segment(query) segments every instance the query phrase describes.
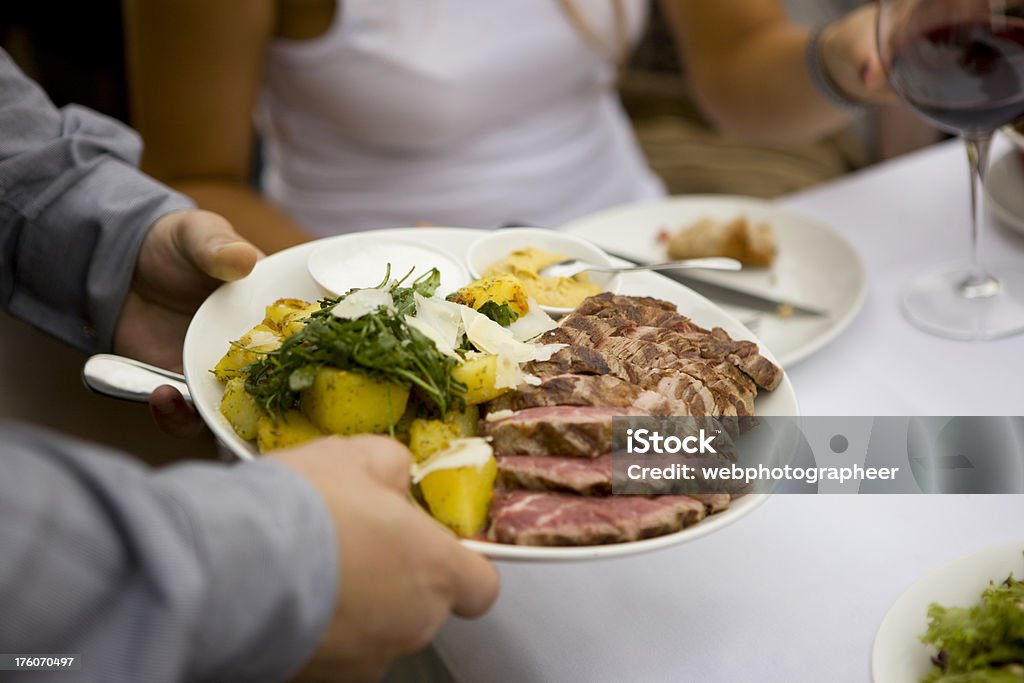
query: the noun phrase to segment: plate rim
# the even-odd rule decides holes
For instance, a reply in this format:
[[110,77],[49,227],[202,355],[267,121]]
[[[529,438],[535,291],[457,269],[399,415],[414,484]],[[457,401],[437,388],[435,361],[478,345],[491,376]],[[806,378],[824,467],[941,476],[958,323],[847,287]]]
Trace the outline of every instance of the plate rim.
[[[462,538],[462,544],[494,560],[531,562],[562,562],[625,557],[679,545],[698,539],[742,519],[766,501],[770,494],[754,494],[742,497],[742,504],[674,533],[626,543],[570,547],[522,546]],[[258,264],[252,275],[239,281],[224,284],[205,300],[190,322],[183,347],[183,372],[191,390],[199,377],[193,373],[209,374],[209,370],[195,366],[189,361],[197,355],[196,348],[203,333],[198,328],[198,323],[204,315],[234,288],[243,287],[250,277],[259,275],[260,265],[277,256],[288,255],[299,260],[304,268],[310,252],[327,242],[338,241],[364,233],[347,233],[297,245],[269,256]],[[240,461],[256,459],[253,453],[239,450],[233,445],[239,440],[216,406],[199,399],[203,392],[193,391],[197,398],[195,405],[204,422],[224,448]],[[376,231],[382,238],[415,235],[420,236],[448,234],[463,239],[471,239],[492,231],[469,228],[431,227],[427,228],[395,228]],[[734,327],[745,330],[751,340],[755,340],[766,357],[778,364],[777,358],[737,319],[709,300],[678,283],[665,281],[698,300]],[[793,405],[793,415],[799,417],[801,413],[799,401],[787,371],[779,388],[785,387]],[[310,280],[319,288],[311,274],[307,273]]]
[[[850,261],[858,283],[849,304],[840,315],[831,317],[833,323],[821,333],[786,353],[777,354],[780,364],[785,368],[791,368],[831,343],[848,328],[863,309],[869,289],[869,278],[867,268],[862,256],[846,236],[817,217],[790,208],[768,199],[741,195],[704,194],[676,195],[617,205],[571,221],[558,228],[582,236],[588,224],[612,219],[619,215],[635,211],[649,210],[658,206],[674,206],[710,204],[719,206],[740,207],[746,206],[788,217],[827,235],[836,242],[852,257]],[[595,242],[600,247],[605,247]]]
[[[873,683],[909,683],[886,678],[886,672],[879,671],[893,630],[899,631],[896,625],[899,619],[906,618],[904,613],[914,607],[921,607],[915,604],[922,590],[941,584],[944,577],[966,566],[976,564],[984,558],[991,562],[999,561],[1013,553],[1020,564],[1020,576],[1024,579],[1024,538],[1013,541],[1006,541],[963,554],[927,571],[919,576],[903,589],[886,611],[876,630],[871,649],[871,674]],[[921,620],[927,625],[926,604],[920,614]],[[978,581],[998,580],[996,576],[978,577]],[[928,597],[928,603],[944,600],[942,596]]]

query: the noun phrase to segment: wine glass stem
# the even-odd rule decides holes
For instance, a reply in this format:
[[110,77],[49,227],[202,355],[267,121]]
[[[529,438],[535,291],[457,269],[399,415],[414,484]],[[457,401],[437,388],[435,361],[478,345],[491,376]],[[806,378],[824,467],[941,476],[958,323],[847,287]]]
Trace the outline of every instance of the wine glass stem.
[[979,231],[984,222],[984,181],[993,134],[989,132],[965,135],[964,140],[968,157],[970,172],[971,202],[971,243],[970,272],[966,279],[959,285],[960,294],[967,298],[986,298],[998,294],[1000,290],[1000,282],[986,272],[981,264],[979,256]]

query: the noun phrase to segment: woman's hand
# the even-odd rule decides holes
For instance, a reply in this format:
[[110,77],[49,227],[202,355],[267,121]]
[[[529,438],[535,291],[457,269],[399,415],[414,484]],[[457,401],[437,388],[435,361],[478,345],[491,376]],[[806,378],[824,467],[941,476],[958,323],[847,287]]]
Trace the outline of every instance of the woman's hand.
[[893,104],[898,102],[898,98],[889,87],[879,54],[875,33],[878,7],[873,3],[859,9],[832,23],[822,31],[819,46],[826,73],[843,93],[853,100],[873,104]]
[[[114,337],[113,351],[164,368],[180,371],[182,363],[182,348],[186,330],[194,312],[210,293],[223,282],[242,278],[250,272],[262,254],[256,247],[242,239],[225,219],[209,211],[189,211],[171,212],[155,222],[141,248],[131,289],[128,293]],[[201,431],[202,423],[178,392],[168,387],[161,387],[151,396],[150,403],[156,420],[165,431],[178,436],[191,436]]]

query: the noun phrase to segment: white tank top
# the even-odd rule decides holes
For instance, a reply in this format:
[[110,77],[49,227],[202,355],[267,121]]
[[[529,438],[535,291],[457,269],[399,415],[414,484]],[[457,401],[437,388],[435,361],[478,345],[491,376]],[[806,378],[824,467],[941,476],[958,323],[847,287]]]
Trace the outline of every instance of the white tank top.
[[[603,52],[585,39],[564,14],[558,0],[339,0],[334,23],[324,36],[308,41],[275,40],[269,49],[265,70],[265,91],[258,121],[266,143],[264,190],[268,197],[309,231],[318,236],[361,230],[414,225],[419,222],[465,227],[495,227],[514,222],[550,227],[614,204],[660,196],[664,188],[646,164],[614,88],[615,69],[610,54],[616,42],[612,0],[574,0],[589,26],[609,47]],[[635,39],[646,19],[646,2],[626,0],[629,32]]]

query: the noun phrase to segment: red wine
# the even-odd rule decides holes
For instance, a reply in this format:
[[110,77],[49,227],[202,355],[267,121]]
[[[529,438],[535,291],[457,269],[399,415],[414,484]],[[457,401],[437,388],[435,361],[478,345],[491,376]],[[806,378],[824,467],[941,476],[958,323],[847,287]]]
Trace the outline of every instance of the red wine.
[[999,17],[943,25],[896,44],[890,68],[893,87],[913,109],[939,126],[956,133],[980,133],[990,131],[1024,116],[1024,20],[1013,17]]

